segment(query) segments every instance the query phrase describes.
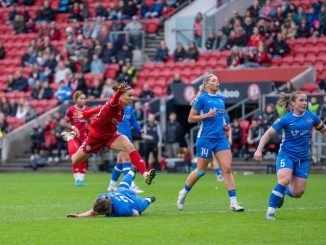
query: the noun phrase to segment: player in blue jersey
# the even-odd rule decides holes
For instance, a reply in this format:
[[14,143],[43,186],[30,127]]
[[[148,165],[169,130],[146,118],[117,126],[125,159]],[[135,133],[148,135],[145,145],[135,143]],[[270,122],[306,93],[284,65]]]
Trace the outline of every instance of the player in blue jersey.
[[[139,124],[136,119],[132,106],[126,106],[124,109],[124,115],[123,119],[118,125],[118,132],[128,137],[131,142],[132,140],[132,129],[131,131],[132,125],[139,133],[144,134],[144,132]],[[117,162],[114,168],[113,169],[110,182],[108,187],[108,191],[112,191],[116,190],[116,185],[122,171],[123,172],[125,176],[129,171],[131,167],[131,162],[128,153],[121,151],[120,151],[117,156]],[[138,193],[143,193],[143,192],[138,186],[137,187],[133,181],[131,189],[135,192]]]
[[236,194],[235,183],[231,168],[232,156],[229,144],[225,134],[225,127],[224,118],[225,110],[224,97],[218,93],[220,84],[217,76],[213,74],[209,74],[204,80],[195,99],[188,117],[188,123],[196,123],[200,122],[200,128],[197,136],[196,145],[197,167],[188,177],[184,187],[179,193],[177,203],[177,207],[181,210],[183,210],[186,197],[190,190],[195,184],[206,172],[213,154],[218,161],[224,173],[224,181],[230,200],[230,208],[234,211],[244,211],[244,208],[238,204]]
[[306,110],[307,106],[307,95],[300,91],[296,91],[290,94],[281,93],[277,105],[287,108],[291,105],[292,110],[274,122],[270,128],[265,132],[261,139],[253,158],[257,161],[262,161],[262,152],[269,139],[277,133],[283,132],[282,142],[280,148],[276,161],[277,176],[278,182],[270,195],[268,207],[266,215],[266,219],[271,220],[275,220],[275,209],[281,207],[283,203],[285,195],[296,198],[300,198],[303,194],[305,190],[309,174],[310,160],[310,142],[313,128],[326,135],[326,128],[318,116]]
[[127,217],[138,216],[155,201],[155,197],[151,196],[143,199],[136,195],[130,188],[135,175],[135,167],[124,176],[124,177],[120,183],[119,187],[116,191],[100,194],[96,199],[93,205],[93,208],[85,212],[81,213],[76,213],[68,214],[67,217],[72,218],[90,217],[93,216],[104,215],[108,217]]

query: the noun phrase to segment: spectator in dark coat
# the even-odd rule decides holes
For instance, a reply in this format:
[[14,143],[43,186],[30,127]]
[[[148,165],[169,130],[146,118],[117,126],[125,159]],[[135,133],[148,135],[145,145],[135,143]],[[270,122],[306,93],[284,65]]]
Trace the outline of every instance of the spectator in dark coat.
[[4,59],[6,55],[6,52],[3,46],[2,42],[0,42],[0,59]]
[[290,52],[290,48],[288,44],[283,39],[283,37],[281,33],[278,33],[275,41],[271,43],[268,49],[269,53],[274,56],[279,56],[283,57],[285,55]]
[[156,50],[153,60],[153,61],[158,62],[166,62],[168,58],[169,54],[169,51],[166,45],[165,41],[162,41],[161,40],[160,45]]
[[174,52],[174,61],[176,62],[180,61],[184,61],[187,57],[187,53],[183,46],[180,42],[178,42],[176,48]]

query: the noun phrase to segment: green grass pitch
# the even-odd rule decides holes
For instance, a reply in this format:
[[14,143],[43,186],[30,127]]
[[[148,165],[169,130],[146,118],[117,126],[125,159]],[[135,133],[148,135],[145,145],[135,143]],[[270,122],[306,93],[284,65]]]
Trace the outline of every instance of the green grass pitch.
[[294,199],[286,198],[284,205],[277,213],[277,221],[268,221],[264,219],[266,207],[269,195],[276,182],[275,175],[236,175],[238,200],[247,210],[242,213],[234,213],[229,210],[229,201],[223,184],[217,182],[213,174],[209,173],[200,180],[188,196],[184,211],[178,211],[176,207],[177,196],[186,178],[187,174],[169,174],[163,173],[158,175],[155,183],[151,186],[146,186],[138,174],[136,180],[140,187],[147,191],[141,196],[156,195],[157,201],[138,218],[108,218],[102,217],[79,219],[68,219],[65,215],[71,212],[81,212],[90,208],[97,194],[105,192],[110,175],[102,173],[88,173],[87,178],[88,187],[74,187],[71,174],[29,173],[2,173],[0,177],[0,244],[140,244],[326,244],[326,175],[311,175],[308,184],[305,195],[300,199]]

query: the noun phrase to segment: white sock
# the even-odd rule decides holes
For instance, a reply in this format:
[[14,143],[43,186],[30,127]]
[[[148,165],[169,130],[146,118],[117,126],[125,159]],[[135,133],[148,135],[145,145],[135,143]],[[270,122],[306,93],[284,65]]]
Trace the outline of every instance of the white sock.
[[230,196],[230,201],[231,205],[236,204],[237,204],[237,197],[235,196],[231,197]]
[[111,180],[110,181],[109,187],[110,186],[111,187],[115,187],[117,183],[117,181]]
[[75,180],[79,179],[78,178],[78,174],[80,173],[74,173],[73,175]]
[[79,173],[79,180],[84,181],[85,174],[81,173]]
[[152,203],[151,199],[149,198],[145,198],[145,200],[146,200],[150,203]]
[[274,214],[275,212],[275,208],[271,207],[268,207],[267,212],[267,214]]
[[186,191],[185,188],[183,188],[180,192],[181,195],[186,196],[188,193],[187,189]]

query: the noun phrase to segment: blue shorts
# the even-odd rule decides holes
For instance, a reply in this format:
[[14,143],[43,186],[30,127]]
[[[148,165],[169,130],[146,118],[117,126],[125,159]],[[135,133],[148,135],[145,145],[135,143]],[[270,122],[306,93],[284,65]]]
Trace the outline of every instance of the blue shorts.
[[214,139],[208,138],[205,139],[201,138],[197,138],[196,145],[196,156],[201,158],[210,159],[212,158],[212,153],[216,153],[223,150],[230,150],[230,146],[227,139],[226,138]]
[[284,168],[288,168],[293,170],[293,174],[291,175],[298,177],[306,179],[308,178],[310,170],[310,160],[308,159],[294,159],[290,157],[283,154],[279,154],[277,157],[276,164],[276,169],[277,171]]

